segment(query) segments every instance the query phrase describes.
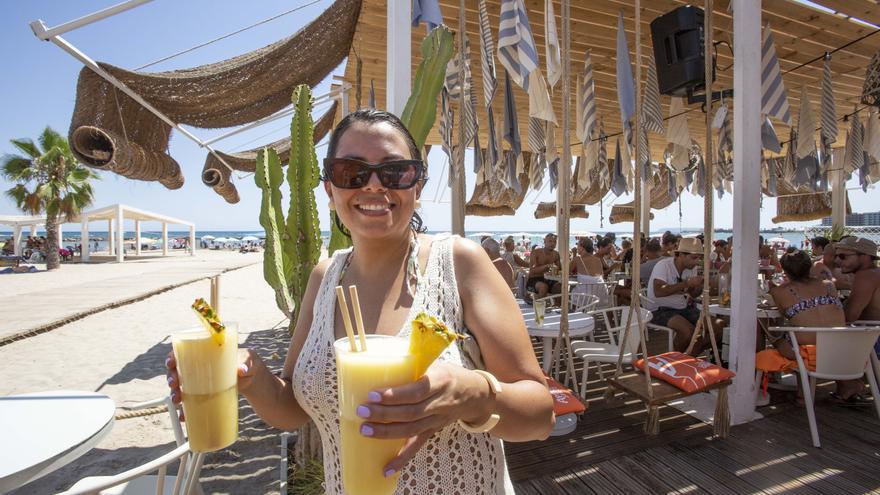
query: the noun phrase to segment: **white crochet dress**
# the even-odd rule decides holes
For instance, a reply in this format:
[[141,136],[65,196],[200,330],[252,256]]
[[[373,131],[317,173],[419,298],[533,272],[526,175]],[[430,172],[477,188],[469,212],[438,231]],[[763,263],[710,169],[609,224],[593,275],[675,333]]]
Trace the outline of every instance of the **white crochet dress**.
[[[487,434],[470,434],[454,423],[435,433],[401,472],[396,494],[417,495],[513,494],[514,490],[508,476],[502,441]],[[312,326],[293,372],[293,387],[296,399],[318,427],[323,447],[326,493],[330,495],[343,494],[339,455],[340,437],[335,359],[333,351],[336,299],[334,290],[349,250],[336,252],[323,280],[315,301]],[[410,333],[409,321],[421,310],[437,316],[457,332],[464,333],[461,304],[455,277],[452,254],[453,236],[436,237],[432,245],[425,273],[420,278],[407,322],[398,335],[408,337]],[[473,365],[460,351],[458,346],[452,345],[438,359],[472,369]]]

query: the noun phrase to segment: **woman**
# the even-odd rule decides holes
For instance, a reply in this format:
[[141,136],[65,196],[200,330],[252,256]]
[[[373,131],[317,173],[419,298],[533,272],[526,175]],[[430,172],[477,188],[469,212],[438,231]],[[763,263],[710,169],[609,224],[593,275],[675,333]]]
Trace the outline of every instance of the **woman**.
[[579,239],[577,245],[577,256],[574,257],[574,265],[576,270],[578,283],[574,290],[575,293],[584,293],[599,296],[601,306],[607,305],[609,297],[608,290],[604,280],[604,267],[603,260],[594,254],[594,248],[592,239],[585,237]]
[[[780,261],[787,280],[778,286],[772,287],[769,292],[790,326],[817,327],[841,327],[846,325],[845,314],[833,282],[826,280],[820,280],[811,276],[812,260],[808,252],[797,250],[792,253],[784,255]],[[839,401],[841,397],[851,397],[862,388],[861,380],[837,381],[837,393],[832,393],[832,398]],[[796,360],[795,351],[787,333],[773,342],[780,354],[791,360]],[[815,333],[801,332],[797,334],[798,345],[815,345],[816,341]]]
[[[396,115],[368,108],[348,115],[338,124],[331,137],[324,166],[324,186],[336,215],[352,237],[353,247],[319,263],[312,272],[281,376],[276,378],[252,350],[239,369],[239,389],[263,420],[280,429],[291,431],[314,419],[322,438],[326,493],[342,494],[336,368],[331,345],[345,334],[333,287],[357,285],[367,333],[409,336],[411,319],[421,310],[438,316],[458,333],[470,333],[479,345],[486,370],[500,380],[502,391],[494,395],[488,379],[473,371],[472,354],[466,354],[456,345],[450,346],[421,379],[412,384],[371,392],[372,402],[360,406],[357,413],[365,419],[360,434],[375,438],[407,438],[404,448],[382,470],[385,477],[400,471],[398,492],[421,493],[514,493],[507,472],[501,441],[526,441],[547,438],[553,426],[553,405],[516,304],[508,288],[479,245],[456,237],[420,234],[421,220],[414,210],[424,183],[425,168],[414,140]],[[457,422],[482,426],[494,412],[502,418],[489,433],[468,434]],[[173,359],[169,361],[170,379],[176,399],[180,397]]]

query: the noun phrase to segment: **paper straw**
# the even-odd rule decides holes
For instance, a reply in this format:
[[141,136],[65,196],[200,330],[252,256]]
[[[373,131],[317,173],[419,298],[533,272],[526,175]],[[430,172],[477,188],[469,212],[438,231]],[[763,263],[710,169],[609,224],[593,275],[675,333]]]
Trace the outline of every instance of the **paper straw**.
[[354,285],[349,286],[349,291],[352,301],[352,310],[354,313],[356,323],[362,350],[367,351],[366,344],[365,333],[359,301],[357,287]]
[[358,352],[354,338],[354,334],[344,291],[342,286],[336,286],[335,288],[337,297],[337,301],[343,318],[344,325],[350,346],[351,352]]

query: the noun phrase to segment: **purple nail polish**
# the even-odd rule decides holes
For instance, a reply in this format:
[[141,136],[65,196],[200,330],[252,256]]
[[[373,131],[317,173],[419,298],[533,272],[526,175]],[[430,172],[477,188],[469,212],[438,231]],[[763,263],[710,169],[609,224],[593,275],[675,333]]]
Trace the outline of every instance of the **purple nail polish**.
[[381,396],[378,392],[372,391],[368,393],[368,401],[376,403],[381,402]]
[[167,375],[167,380],[169,387],[173,382],[173,377],[169,375],[168,377]]
[[389,477],[395,474],[396,472],[397,471],[393,469],[389,469],[384,472],[384,477]]
[[356,412],[357,416],[358,416],[362,418],[369,418],[371,414],[371,412],[369,408],[365,406],[361,405],[357,407]]
[[169,368],[170,366],[171,359],[169,356],[167,359],[166,357],[165,364],[166,368]]
[[367,424],[363,424],[360,429],[361,434],[365,436],[373,436],[374,432],[373,428]]
[[239,369],[240,369],[242,373],[246,374],[247,373],[249,369],[247,365],[248,364],[243,363],[239,365]]

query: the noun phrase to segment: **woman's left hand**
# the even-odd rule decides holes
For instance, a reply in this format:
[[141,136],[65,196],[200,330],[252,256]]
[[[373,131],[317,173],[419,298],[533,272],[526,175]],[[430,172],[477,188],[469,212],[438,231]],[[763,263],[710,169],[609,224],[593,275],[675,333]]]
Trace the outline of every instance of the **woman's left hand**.
[[407,438],[406,443],[397,456],[385,466],[383,475],[389,476],[406,465],[433,434],[449,424],[461,419],[467,422],[477,422],[485,420],[491,414],[492,402],[490,387],[486,379],[474,372],[459,366],[437,361],[430,367],[424,376],[412,383],[397,387],[375,390],[369,394],[369,403],[357,407],[357,415],[365,419],[360,431],[362,435],[374,438]]

